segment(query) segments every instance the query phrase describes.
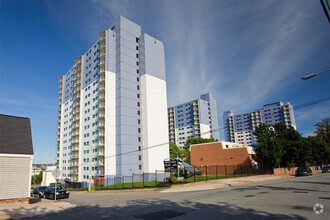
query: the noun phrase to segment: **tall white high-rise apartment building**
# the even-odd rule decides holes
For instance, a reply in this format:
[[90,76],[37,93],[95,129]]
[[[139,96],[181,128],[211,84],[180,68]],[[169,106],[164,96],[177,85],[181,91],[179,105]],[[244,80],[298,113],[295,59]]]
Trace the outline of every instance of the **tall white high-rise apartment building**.
[[224,126],[225,140],[229,142],[234,142],[242,144],[251,144],[257,141],[252,132],[262,123],[270,125],[274,125],[278,123],[282,123],[288,126],[292,126],[296,129],[295,117],[293,107],[289,102],[284,103],[282,102],[278,102],[265,105],[263,109],[256,110],[251,112],[238,115],[234,115],[233,111],[227,111],[223,113],[223,120]]
[[208,138],[212,137],[219,140],[218,118],[217,115],[217,106],[215,98],[211,93],[207,93],[200,96],[201,98],[168,108],[168,118],[169,140],[170,143],[175,143],[178,147],[182,149],[185,143],[188,138],[199,137]]
[[101,32],[98,40],[85,53],[76,59],[75,63],[65,75],[61,76],[60,83],[57,159],[61,173],[61,180],[68,179],[72,181],[87,181],[90,176],[94,177],[100,175],[111,177],[127,176],[144,172],[155,172],[155,170],[164,170],[163,160],[169,158],[169,152],[168,141],[167,100],[164,46],[161,41],[141,32],[140,26],[123,17],[119,17],[115,23],[108,29]]

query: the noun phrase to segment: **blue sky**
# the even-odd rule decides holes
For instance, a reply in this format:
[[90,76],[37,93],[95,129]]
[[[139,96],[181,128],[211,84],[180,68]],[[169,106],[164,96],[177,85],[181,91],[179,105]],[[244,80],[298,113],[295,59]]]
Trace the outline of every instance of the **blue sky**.
[[[32,132],[36,163],[55,162],[56,153],[58,94],[59,77],[68,71],[75,59],[86,51],[98,38],[98,33],[108,28],[121,15],[142,26],[142,31],[163,40],[165,46],[168,98],[168,105],[171,106],[198,98],[200,94],[211,92],[217,99],[219,123],[222,127],[222,112],[231,109],[237,114],[248,112],[260,108],[265,104],[280,101],[288,101],[295,106],[330,96],[330,76],[328,71],[306,81],[301,81],[302,76],[329,68],[329,25],[319,1],[303,0],[280,0],[272,1],[252,0],[230,0],[144,1],[58,0],[54,1],[28,0],[0,0],[0,113],[31,118]],[[298,131],[305,136],[313,134],[315,124],[323,118],[330,116],[330,105],[329,101],[299,109],[295,113]],[[223,131],[219,132],[223,140]]]

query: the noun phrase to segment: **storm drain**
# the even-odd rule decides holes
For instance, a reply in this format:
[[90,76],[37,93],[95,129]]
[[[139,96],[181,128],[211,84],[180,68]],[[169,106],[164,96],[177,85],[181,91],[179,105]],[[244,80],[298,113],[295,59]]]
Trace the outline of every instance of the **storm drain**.
[[134,217],[146,220],[153,220],[155,219],[160,220],[167,219],[179,216],[186,214],[186,212],[180,212],[169,210],[161,210],[163,211],[154,212],[146,214],[140,215],[138,215],[134,216]]

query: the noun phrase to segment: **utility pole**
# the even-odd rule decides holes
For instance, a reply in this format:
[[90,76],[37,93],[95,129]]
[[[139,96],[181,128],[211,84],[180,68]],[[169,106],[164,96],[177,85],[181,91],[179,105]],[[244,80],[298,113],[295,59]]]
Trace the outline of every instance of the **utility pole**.
[[177,164],[178,174],[178,178],[179,176],[179,172],[180,168],[178,156],[177,157]]
[[55,196],[54,194],[55,198],[54,197],[55,201],[56,203],[56,193],[57,179],[57,165],[56,168],[56,172],[55,185],[54,190],[55,188]]
[[35,173],[36,167],[34,167],[34,187],[36,184],[36,178]]
[[47,181],[47,172],[48,162],[47,160],[45,171],[45,180],[43,181],[45,185],[47,184],[46,179]]

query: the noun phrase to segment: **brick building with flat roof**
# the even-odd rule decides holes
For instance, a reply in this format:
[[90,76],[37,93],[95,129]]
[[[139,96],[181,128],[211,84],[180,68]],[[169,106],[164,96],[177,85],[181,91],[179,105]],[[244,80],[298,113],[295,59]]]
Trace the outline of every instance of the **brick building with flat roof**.
[[217,166],[232,165],[239,166],[237,165],[244,166],[251,166],[256,164],[254,160],[253,161],[255,152],[252,147],[246,145],[228,142],[211,142],[213,143],[208,143],[192,145],[190,149],[191,153],[190,158],[191,156],[191,165],[196,167],[205,166]]

